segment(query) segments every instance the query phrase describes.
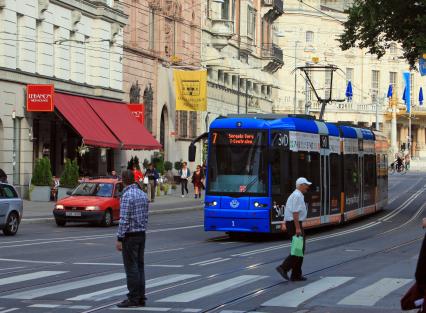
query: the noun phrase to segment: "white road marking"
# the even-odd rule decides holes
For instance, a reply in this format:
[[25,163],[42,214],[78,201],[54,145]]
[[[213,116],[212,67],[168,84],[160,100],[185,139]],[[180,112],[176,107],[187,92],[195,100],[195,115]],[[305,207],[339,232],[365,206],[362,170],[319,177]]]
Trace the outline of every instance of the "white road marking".
[[302,287],[290,291],[269,300],[261,305],[264,306],[291,307],[295,308],[304,302],[324,292],[337,287],[353,279],[355,277],[325,277],[319,280]]
[[191,266],[198,265],[202,264],[206,262],[209,262],[221,259],[222,258],[214,258],[212,259],[206,260],[190,264],[189,265]]
[[[8,243],[4,243],[4,245],[0,245],[0,249],[18,247],[26,246],[43,245],[53,243],[67,242],[82,241],[100,239],[105,239],[115,237],[117,235],[109,234],[107,235],[81,236],[75,237],[64,237],[44,239],[35,239],[28,243],[20,244],[15,244],[16,242],[12,245]],[[187,229],[200,228],[205,226],[201,224],[199,225],[195,225],[180,227],[151,230],[148,230],[147,233],[156,233]],[[64,262],[59,262],[62,263]]]
[[123,273],[114,273],[107,275],[89,278],[87,279],[55,285],[48,287],[33,289],[27,291],[17,292],[9,295],[3,296],[0,298],[16,299],[29,300],[49,295],[71,290],[79,289],[85,287],[97,285],[123,279],[126,277]]
[[21,266],[19,267],[15,267],[5,268],[1,268],[0,271],[12,270],[17,269],[21,269],[26,267]]
[[182,310],[182,312],[187,313],[197,313],[202,311],[202,309],[194,309],[189,308]]
[[252,275],[242,275],[237,277],[213,284],[200,288],[172,296],[157,300],[157,302],[175,302],[184,303],[192,301],[208,296],[219,293],[239,287],[265,278],[268,276]]
[[62,305],[56,304],[34,304],[27,307],[34,308],[57,308],[61,306]]
[[52,276],[60,274],[67,273],[67,271],[40,271],[32,273],[19,275],[18,275],[6,278],[4,278],[0,279],[0,286],[10,284],[41,278]]
[[224,258],[222,259],[206,263],[201,264],[198,266],[205,266],[217,263],[226,261],[232,259],[230,258]]
[[412,279],[385,278],[384,278],[368,286],[359,290],[348,296],[339,301],[338,304],[343,305],[371,306],[375,305],[377,302],[392,292],[404,286],[412,281]]
[[72,264],[77,265],[88,265],[105,266],[123,266],[123,263],[94,263],[86,262],[88,263],[84,262],[80,262],[76,263],[72,263]]
[[12,309],[8,309],[1,311],[0,312],[1,313],[6,313],[18,310],[20,308],[10,308]]
[[[167,308],[153,307],[135,307],[133,308],[126,308],[125,311],[143,311],[160,312],[166,312],[170,310],[171,310],[171,308]],[[118,308],[111,308],[111,310],[122,310],[124,309]]]
[[176,251],[185,249],[183,248],[174,248],[172,249],[163,249],[159,250],[145,251],[145,254],[150,254],[159,253],[165,252]]
[[38,261],[28,260],[16,259],[12,259],[0,258],[0,261],[16,262],[25,263],[45,264],[63,264],[64,262],[46,261]]
[[[92,300],[99,301],[107,299],[113,297],[125,294],[127,293],[127,289],[126,285],[122,285],[110,288],[86,294],[84,294],[71,298],[66,299],[70,301]],[[169,275],[163,276],[152,279],[146,280],[146,288],[152,288],[173,283],[176,282],[185,280],[196,277],[199,277],[199,275],[185,274],[171,274]]]
[[183,265],[175,265],[159,264],[149,264],[145,266],[150,267],[157,267],[172,268],[180,268],[185,266]]

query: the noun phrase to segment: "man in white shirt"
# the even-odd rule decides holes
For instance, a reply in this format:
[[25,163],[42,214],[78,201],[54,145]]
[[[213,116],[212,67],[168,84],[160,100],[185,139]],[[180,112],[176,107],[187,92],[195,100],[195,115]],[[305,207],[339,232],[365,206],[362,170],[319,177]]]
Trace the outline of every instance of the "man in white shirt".
[[[307,218],[307,210],[304,198],[304,194],[308,191],[311,184],[306,178],[301,177],[296,180],[296,188],[287,200],[284,213],[285,226],[290,239],[294,236],[303,236],[304,241],[303,252],[305,251],[305,237],[302,222]],[[306,277],[302,276],[302,269],[303,257],[292,256],[291,253],[283,262],[281,265],[276,268],[279,273],[285,280],[300,281],[305,281]],[[289,280],[288,273],[291,269],[291,277]]]

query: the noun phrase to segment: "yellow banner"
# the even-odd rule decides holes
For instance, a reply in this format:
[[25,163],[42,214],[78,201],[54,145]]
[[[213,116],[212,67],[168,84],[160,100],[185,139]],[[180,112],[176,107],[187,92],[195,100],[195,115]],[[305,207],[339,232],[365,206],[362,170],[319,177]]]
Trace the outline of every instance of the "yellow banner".
[[176,94],[176,110],[193,111],[207,111],[207,71],[205,70],[196,71],[182,70],[178,70],[174,69],[174,79]]

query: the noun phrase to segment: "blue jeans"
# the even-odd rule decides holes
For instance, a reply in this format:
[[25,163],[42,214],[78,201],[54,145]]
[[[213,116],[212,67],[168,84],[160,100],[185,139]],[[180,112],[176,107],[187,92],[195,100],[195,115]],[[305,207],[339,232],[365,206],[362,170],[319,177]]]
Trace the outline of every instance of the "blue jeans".
[[122,250],[123,262],[126,274],[127,282],[127,287],[129,292],[127,295],[129,301],[137,303],[141,300],[145,300],[145,282],[144,259],[145,242],[146,236],[145,232],[132,236],[126,236],[123,240],[123,248]]

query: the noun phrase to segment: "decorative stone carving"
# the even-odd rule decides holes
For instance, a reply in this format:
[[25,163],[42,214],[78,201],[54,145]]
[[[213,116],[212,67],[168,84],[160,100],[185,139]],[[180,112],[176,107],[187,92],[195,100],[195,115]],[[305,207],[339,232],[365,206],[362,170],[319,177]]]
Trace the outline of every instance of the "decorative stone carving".
[[50,0],[38,0],[38,20],[44,20],[45,18],[44,14],[45,12],[48,8],[50,2],[48,1]]
[[140,91],[141,91],[140,87],[138,83],[138,81],[134,82],[136,83],[133,83],[130,89],[129,95],[130,99],[130,103],[140,103]]
[[73,10],[71,16],[71,21],[72,29],[73,31],[77,31],[77,24],[80,22],[81,18],[82,15],[80,11],[77,10]]
[[110,43],[113,44],[116,42],[116,38],[119,33],[120,33],[120,29],[121,29],[119,24],[118,23],[114,23],[112,24],[111,25],[111,30]]

